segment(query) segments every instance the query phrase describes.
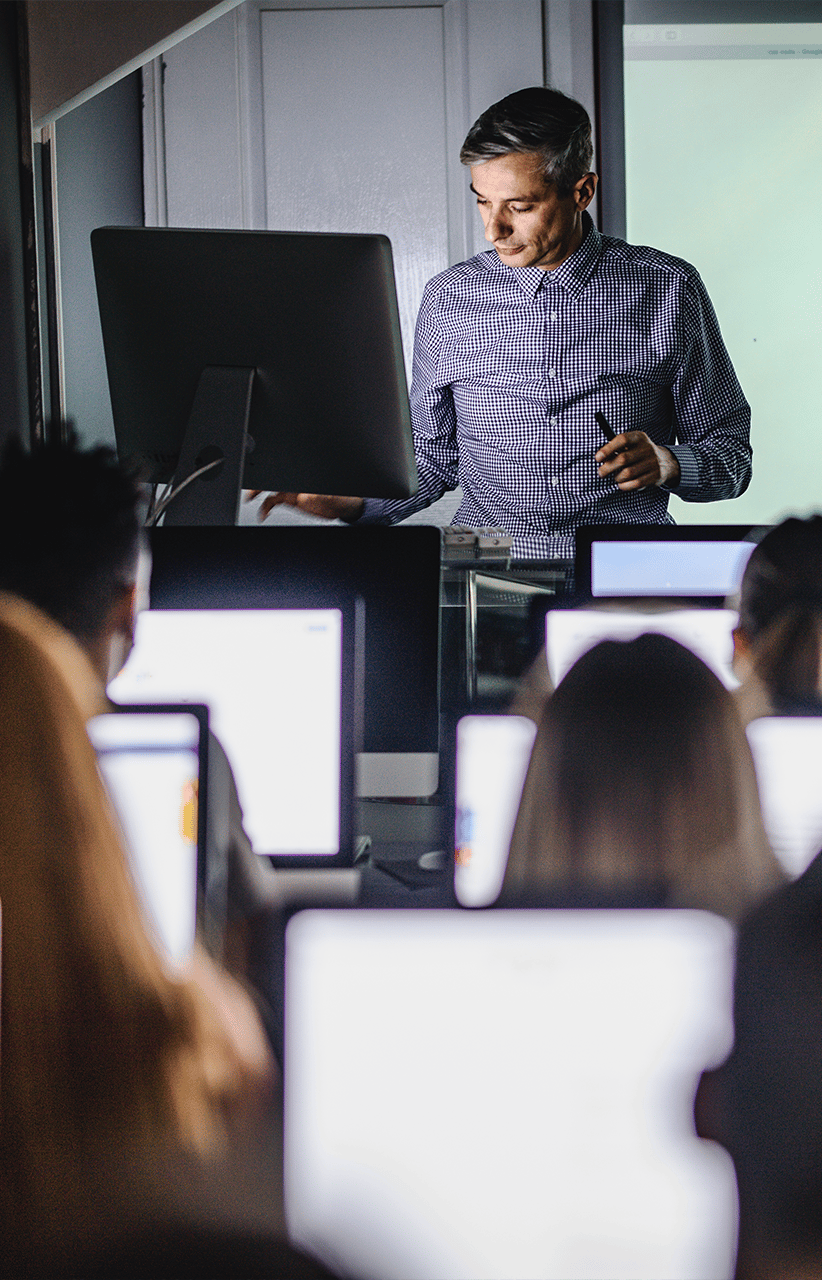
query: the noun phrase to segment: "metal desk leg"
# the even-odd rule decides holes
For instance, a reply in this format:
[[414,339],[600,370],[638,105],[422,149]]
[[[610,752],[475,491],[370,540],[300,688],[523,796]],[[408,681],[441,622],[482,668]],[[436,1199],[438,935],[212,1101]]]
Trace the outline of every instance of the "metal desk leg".
[[467,700],[470,705],[476,699],[477,683],[477,579],[476,570],[468,569],[466,573],[465,628],[466,674],[466,690]]

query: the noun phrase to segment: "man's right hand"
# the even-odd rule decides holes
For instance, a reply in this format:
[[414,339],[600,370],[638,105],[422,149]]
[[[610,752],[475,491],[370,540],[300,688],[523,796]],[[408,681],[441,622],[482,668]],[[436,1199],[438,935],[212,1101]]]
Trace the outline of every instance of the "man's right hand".
[[[364,508],[364,500],[359,497],[298,493],[270,492],[260,506],[258,518],[263,521],[276,505],[287,505],[310,515],[330,520],[339,519],[349,522],[355,521],[362,515]],[[246,495],[249,500],[260,495],[261,490],[252,490]]]

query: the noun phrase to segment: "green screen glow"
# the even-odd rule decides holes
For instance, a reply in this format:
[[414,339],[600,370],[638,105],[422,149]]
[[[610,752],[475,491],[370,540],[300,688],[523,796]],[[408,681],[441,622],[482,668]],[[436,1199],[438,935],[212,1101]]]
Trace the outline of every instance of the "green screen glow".
[[671,511],[678,523],[770,523],[791,512],[805,514],[822,506],[822,466],[817,459],[822,423],[822,126],[822,24],[625,27],[625,99],[627,239],[634,243],[651,245],[692,262],[703,277],[753,417],[754,476],[748,491],[738,500],[704,505],[672,500]]

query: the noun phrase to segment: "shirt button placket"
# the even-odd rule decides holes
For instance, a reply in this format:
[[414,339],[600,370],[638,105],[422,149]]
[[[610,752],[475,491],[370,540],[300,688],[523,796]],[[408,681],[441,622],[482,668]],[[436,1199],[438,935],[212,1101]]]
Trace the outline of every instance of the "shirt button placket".
[[547,481],[550,488],[555,488],[559,483],[559,476],[553,472],[557,462],[556,440],[549,437],[555,436],[558,425],[558,416],[552,411],[556,408],[558,392],[558,314],[548,281],[546,281],[547,290],[545,335],[546,341],[546,386],[548,410],[548,425],[551,429],[547,443],[547,454],[546,461],[548,465]]

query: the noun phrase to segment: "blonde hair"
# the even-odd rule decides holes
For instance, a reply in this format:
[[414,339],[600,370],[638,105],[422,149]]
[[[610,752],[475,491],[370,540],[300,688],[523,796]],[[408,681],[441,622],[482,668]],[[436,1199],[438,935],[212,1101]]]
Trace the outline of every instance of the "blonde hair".
[[64,631],[25,603],[0,594],[0,903],[2,907],[2,1029],[0,1033],[0,1151],[3,1161],[2,1224],[26,1234],[20,1217],[29,1217],[31,1230],[56,1188],[63,1188],[84,1160],[134,1150],[203,1153],[219,1150],[226,1139],[226,1122],[244,1084],[240,1065],[209,998],[192,982],[171,976],[148,937],[116,826],[85,728],[85,718],[99,707],[102,691],[84,654]]
[[604,641],[581,658],[545,703],[512,840],[501,902],[572,887],[608,892],[652,891],[672,905],[707,907],[733,918],[783,879],[762,827],[752,755],[730,694],[704,664],[685,648],[664,636],[646,634],[630,642]]

